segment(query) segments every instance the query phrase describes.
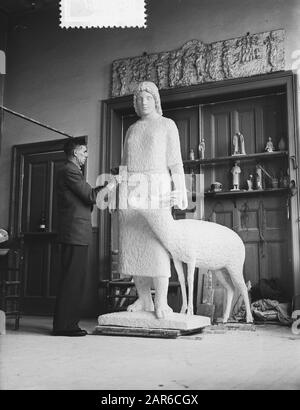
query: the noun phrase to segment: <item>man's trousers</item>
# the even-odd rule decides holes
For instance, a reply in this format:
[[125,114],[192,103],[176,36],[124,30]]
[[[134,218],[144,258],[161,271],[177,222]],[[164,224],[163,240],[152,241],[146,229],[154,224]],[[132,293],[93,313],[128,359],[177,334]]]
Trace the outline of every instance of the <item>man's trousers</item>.
[[78,329],[78,323],[81,318],[81,306],[83,295],[87,269],[88,255],[88,246],[84,245],[62,244],[61,255],[61,275],[56,302],[53,323],[53,331],[75,330]]

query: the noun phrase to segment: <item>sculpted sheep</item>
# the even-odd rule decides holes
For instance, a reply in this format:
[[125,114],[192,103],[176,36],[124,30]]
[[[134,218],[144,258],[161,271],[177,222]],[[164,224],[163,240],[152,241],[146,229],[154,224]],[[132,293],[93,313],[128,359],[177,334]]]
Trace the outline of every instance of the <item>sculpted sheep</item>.
[[[184,219],[180,220],[174,220],[168,208],[165,212],[148,209],[138,209],[148,222],[152,230],[159,240],[172,256],[181,287],[183,303],[181,313],[193,314],[193,295],[194,275],[195,267],[208,270],[214,271],[218,278],[225,288],[227,292],[226,304],[223,317],[223,323],[228,321],[235,288],[239,290],[245,302],[246,312],[246,322],[253,322],[247,288],[243,276],[243,268],[245,257],[245,248],[242,240],[234,231],[226,227],[216,223],[199,220]],[[188,301],[186,293],[184,273],[182,263],[187,263]]]

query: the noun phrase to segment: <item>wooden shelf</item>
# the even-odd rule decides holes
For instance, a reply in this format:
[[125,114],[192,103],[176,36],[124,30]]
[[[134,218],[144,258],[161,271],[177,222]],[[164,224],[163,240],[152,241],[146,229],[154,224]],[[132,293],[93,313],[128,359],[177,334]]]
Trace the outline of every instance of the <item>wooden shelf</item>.
[[[101,280],[100,283],[103,286],[109,286],[126,288],[130,287],[134,287],[135,285],[133,281],[112,280]],[[180,286],[180,283],[176,281],[170,281],[169,283],[169,287],[176,287]]]
[[289,188],[269,188],[271,189],[258,190],[246,191],[248,190],[230,191],[210,192],[206,192],[204,193],[205,197],[213,197],[211,198],[220,197],[228,197],[249,196],[265,195],[272,194],[285,194],[289,193]]
[[23,236],[40,237],[53,236],[57,235],[57,232],[50,232],[44,231],[42,232],[21,232],[20,235]]
[[192,168],[202,165],[211,165],[224,162],[246,161],[257,160],[273,159],[285,157],[288,157],[288,151],[275,151],[270,153],[269,152],[257,153],[245,155],[240,155],[220,157],[213,158],[207,159],[187,160],[183,161],[184,166]]

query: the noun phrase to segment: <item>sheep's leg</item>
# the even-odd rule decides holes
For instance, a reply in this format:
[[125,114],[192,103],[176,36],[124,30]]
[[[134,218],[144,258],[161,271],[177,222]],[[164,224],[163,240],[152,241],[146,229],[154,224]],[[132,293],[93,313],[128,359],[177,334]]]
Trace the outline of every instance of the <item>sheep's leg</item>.
[[127,311],[135,312],[136,311],[154,311],[154,305],[152,299],[151,292],[152,278],[150,277],[144,277],[134,276],[133,278],[137,291],[138,295],[138,299],[132,304],[128,306]]
[[231,279],[235,285],[239,290],[243,298],[245,303],[246,313],[246,322],[249,323],[253,323],[253,317],[251,311],[250,303],[249,299],[248,290],[244,280],[242,272],[242,267],[238,272],[237,274],[237,271],[230,270],[228,269]]
[[153,280],[155,292],[155,297],[154,301],[155,311],[157,318],[162,319],[166,317],[171,313],[173,312],[172,308],[168,306],[167,301],[168,290],[169,284],[169,278],[161,277],[154,277]]
[[187,314],[193,315],[194,313],[193,301],[194,289],[194,281],[195,265],[195,261],[193,261],[187,264],[187,272],[188,292],[188,305]]
[[219,270],[215,272],[215,273],[218,279],[225,288],[226,290],[226,304],[223,315],[223,323],[226,323],[228,320],[230,315],[232,302],[233,301],[234,291],[234,286],[228,274],[220,270]]
[[183,267],[182,262],[174,259],[174,265],[177,272],[179,282],[181,287],[182,301],[182,305],[180,313],[186,313],[187,311],[187,296],[185,283],[185,279]]

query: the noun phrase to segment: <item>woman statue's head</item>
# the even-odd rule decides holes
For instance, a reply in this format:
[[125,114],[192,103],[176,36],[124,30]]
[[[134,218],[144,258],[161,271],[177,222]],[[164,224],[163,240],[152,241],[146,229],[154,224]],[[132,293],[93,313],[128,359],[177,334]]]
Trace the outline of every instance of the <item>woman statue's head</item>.
[[152,112],[156,112],[157,114],[162,115],[162,112],[159,92],[157,86],[153,82],[146,81],[139,83],[134,93],[134,108],[137,115],[141,117],[147,115],[151,114]]

